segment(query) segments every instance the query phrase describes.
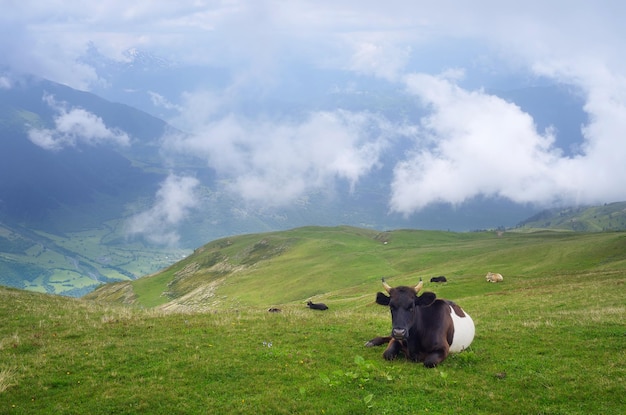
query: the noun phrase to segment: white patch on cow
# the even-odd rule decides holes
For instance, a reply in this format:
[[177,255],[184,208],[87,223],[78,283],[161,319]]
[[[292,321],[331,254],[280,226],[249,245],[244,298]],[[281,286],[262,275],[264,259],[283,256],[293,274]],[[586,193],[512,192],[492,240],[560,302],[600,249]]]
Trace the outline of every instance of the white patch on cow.
[[450,352],[455,353],[465,350],[472,343],[475,333],[475,327],[472,318],[465,311],[465,317],[458,316],[450,306],[450,311],[454,327],[454,332],[453,341],[449,349]]

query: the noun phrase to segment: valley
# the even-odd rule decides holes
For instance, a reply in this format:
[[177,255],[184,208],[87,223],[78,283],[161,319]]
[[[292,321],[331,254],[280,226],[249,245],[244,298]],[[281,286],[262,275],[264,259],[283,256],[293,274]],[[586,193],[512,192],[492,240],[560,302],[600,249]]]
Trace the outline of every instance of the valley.
[[114,223],[110,223],[108,227],[99,229],[91,229],[81,232],[71,232],[59,235],[0,226],[0,241],[4,241],[4,245],[12,248],[0,251],[0,285],[12,286],[33,291],[78,297],[88,293],[101,284],[115,281],[135,279],[155,272],[186,256],[190,252],[185,249],[148,247],[138,242],[129,242],[122,245],[111,243],[111,239],[115,238]]

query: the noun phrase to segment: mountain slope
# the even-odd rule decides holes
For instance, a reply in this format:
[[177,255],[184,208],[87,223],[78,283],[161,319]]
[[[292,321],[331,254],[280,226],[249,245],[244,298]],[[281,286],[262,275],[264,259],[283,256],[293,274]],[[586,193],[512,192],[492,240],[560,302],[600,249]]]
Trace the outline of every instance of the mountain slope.
[[571,208],[560,208],[545,210],[521,222],[517,227],[521,228],[559,229],[583,232],[613,231],[626,229],[626,202],[617,202],[598,206],[587,206]]
[[[0,89],[0,161],[0,218],[6,221],[16,220],[40,229],[62,231],[101,224],[103,217],[99,215],[80,215],[81,210],[96,210],[107,219],[120,218],[125,203],[152,195],[163,176],[136,166],[140,162],[156,166],[158,155],[157,141],[169,127],[162,121],[124,105],[110,103],[95,96],[43,80],[31,80],[10,89]],[[29,139],[28,133],[33,129],[55,129],[55,118],[59,115],[54,105],[64,108],[60,111],[67,111],[67,106],[80,108],[101,119],[107,128],[126,132],[133,141],[133,145],[126,148],[103,145],[75,143],[55,151],[43,148]],[[91,223],[79,224],[68,221],[68,216],[88,220],[93,217]],[[51,106],[44,98],[53,97],[55,104]]]
[[483,279],[488,271],[500,272],[507,277],[539,275],[545,273],[579,273],[622,269],[626,264],[626,236],[622,233],[573,233],[551,232],[526,233],[508,232],[501,234],[494,232],[455,233],[451,232],[403,230],[382,232],[350,227],[306,227],[287,231],[237,236],[214,241],[198,249],[191,255],[159,273],[130,282],[107,284],[90,293],[86,298],[174,310],[192,311],[244,307],[267,307],[319,298],[333,302],[354,294],[356,289],[363,284],[377,284],[382,276],[395,283],[416,283],[421,277],[428,282],[432,276],[446,275],[450,281],[449,288],[455,294],[471,295],[473,288],[465,283],[475,279]]
[[[168,171],[160,165],[159,138],[172,129],[165,122],[125,105],[108,102],[96,96],[44,80],[26,79],[9,89],[0,89],[0,284],[32,290],[75,296],[84,294],[103,282],[136,278],[171,263],[172,259],[183,256],[181,249],[145,246],[141,241],[129,241],[126,235],[125,220],[132,212],[131,207],[146,209]],[[131,145],[112,145],[87,140],[90,128],[106,128],[105,132],[128,135]],[[37,131],[61,142],[61,148],[49,148],[32,140],[31,131]]]

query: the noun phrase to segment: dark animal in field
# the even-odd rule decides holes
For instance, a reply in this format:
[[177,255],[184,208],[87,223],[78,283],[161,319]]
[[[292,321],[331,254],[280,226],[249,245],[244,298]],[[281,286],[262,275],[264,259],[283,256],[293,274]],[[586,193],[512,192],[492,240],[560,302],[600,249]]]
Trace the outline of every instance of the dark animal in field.
[[447,282],[447,280],[445,276],[440,276],[436,277],[432,277],[430,280],[430,282],[434,282],[436,283],[443,282]]
[[497,273],[488,272],[486,276],[486,281],[494,283],[501,282],[503,281],[503,277],[501,274]]
[[328,306],[323,303],[314,303],[310,301],[308,301],[307,304],[308,307],[312,309],[319,310],[327,310],[328,308]]
[[281,312],[281,309],[277,308],[270,308],[269,307],[268,312],[276,313]]
[[417,296],[423,285],[422,281],[415,287],[404,286],[390,287],[383,278],[383,285],[389,296],[379,292],[376,298],[378,304],[388,306],[391,312],[392,324],[391,336],[385,337],[376,337],[365,344],[369,347],[388,344],[382,356],[388,360],[393,360],[399,353],[403,353],[407,359],[422,363],[427,367],[433,367],[445,360],[450,352],[460,352],[469,347],[474,338],[475,328],[473,321],[469,315],[453,302],[445,299],[437,299],[435,294],[431,292],[425,292],[421,295]]

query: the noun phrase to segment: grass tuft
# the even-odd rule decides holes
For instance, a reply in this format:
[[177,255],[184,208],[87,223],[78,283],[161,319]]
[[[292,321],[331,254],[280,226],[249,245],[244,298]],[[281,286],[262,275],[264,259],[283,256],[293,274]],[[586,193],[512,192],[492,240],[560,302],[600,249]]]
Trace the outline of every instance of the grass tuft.
[[15,369],[9,368],[4,369],[0,369],[0,393],[4,392],[11,387],[17,384],[17,373]]

